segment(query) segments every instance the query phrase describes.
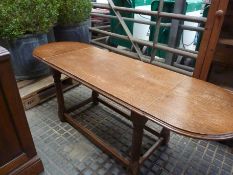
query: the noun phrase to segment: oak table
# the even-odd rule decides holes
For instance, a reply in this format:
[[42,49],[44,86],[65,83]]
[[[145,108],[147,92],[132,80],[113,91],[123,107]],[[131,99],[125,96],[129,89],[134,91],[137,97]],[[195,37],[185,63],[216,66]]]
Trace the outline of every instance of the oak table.
[[[138,174],[140,166],[150,155],[154,151],[161,145],[165,144],[169,141],[170,131],[187,136],[200,139],[213,140],[221,140],[233,138],[233,95],[225,90],[212,84],[167,70],[101,49],[87,44],[83,44],[76,42],[61,42],[57,43],[52,43],[38,47],[33,54],[35,57],[49,65],[53,69],[55,85],[57,90],[58,105],[59,107],[58,111],[60,120],[68,122],[76,128],[106,152],[112,155],[128,167],[129,174]],[[130,160],[119,154],[116,150],[108,145],[83,126],[75,121],[69,114],[69,112],[91,102],[97,105],[99,102],[114,110],[132,121],[133,125],[133,130]],[[60,80],[61,73],[62,73],[80,82],[84,85],[92,89],[92,97],[70,109],[65,108],[63,95]],[[156,143],[142,156],[140,157],[143,133],[144,129],[158,137]],[[130,116],[129,116],[100,98],[99,94],[100,94],[132,111]],[[163,127],[160,134],[145,125],[149,119]]]

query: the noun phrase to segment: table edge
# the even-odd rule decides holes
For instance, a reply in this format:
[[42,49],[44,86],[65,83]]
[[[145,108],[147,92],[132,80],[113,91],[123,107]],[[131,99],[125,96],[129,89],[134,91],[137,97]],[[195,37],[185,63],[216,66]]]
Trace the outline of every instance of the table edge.
[[123,106],[130,110],[148,118],[150,120],[156,123],[161,126],[166,128],[178,134],[179,134],[193,138],[197,139],[210,140],[223,140],[232,139],[233,137],[233,133],[219,134],[205,134],[197,133],[181,129],[182,128],[178,128],[165,122],[160,120],[154,116],[151,115],[127,103],[114,96],[109,94],[89,83],[75,76],[64,70],[63,70],[56,66],[50,63],[49,63],[42,58],[33,53],[33,56],[51,67],[51,68],[55,69],[64,74],[78,81],[87,87],[91,89],[96,91],[102,95],[118,104]]

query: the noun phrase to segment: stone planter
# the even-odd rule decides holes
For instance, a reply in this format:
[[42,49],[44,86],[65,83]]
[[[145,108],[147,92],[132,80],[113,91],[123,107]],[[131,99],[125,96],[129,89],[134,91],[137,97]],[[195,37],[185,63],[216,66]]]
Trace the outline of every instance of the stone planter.
[[12,63],[16,79],[19,80],[32,79],[47,75],[51,72],[48,66],[33,57],[32,54],[33,51],[37,46],[42,45],[48,43],[47,36],[46,34],[40,34],[38,35],[25,35],[27,36],[12,41],[8,41],[8,48],[11,54],[11,63]]
[[58,26],[54,27],[54,33],[56,41],[75,41],[87,43],[90,43],[91,37],[89,30],[89,28],[91,25],[91,24],[90,20],[88,20],[84,22],[79,24],[78,26],[72,26],[66,27]]

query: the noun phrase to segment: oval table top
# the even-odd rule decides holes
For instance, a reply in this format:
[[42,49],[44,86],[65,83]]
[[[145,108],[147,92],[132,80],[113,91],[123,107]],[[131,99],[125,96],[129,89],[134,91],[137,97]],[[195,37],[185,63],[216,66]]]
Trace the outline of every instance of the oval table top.
[[219,140],[233,138],[233,94],[215,85],[190,77],[139,61],[86,44],[82,44],[77,42],[59,42],[57,43],[52,43],[41,46],[35,49],[33,55],[40,60],[63,73],[79,81],[85,85],[95,90],[114,101],[124,106],[173,131],[181,134],[195,138],[213,140]]

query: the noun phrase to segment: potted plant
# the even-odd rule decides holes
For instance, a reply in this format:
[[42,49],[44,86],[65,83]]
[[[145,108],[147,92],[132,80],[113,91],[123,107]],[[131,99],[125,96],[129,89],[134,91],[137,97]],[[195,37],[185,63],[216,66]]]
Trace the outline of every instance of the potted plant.
[[89,43],[90,41],[90,34],[89,30],[90,24],[90,14],[92,7],[91,1],[89,0],[60,0],[60,6],[59,11],[58,22],[56,27],[54,27],[54,32],[56,41],[77,41]]
[[7,0],[0,0],[0,40],[4,41],[4,45],[7,47],[11,54],[12,59],[12,63],[15,74],[17,80],[30,79],[45,75],[49,73],[49,69],[46,65],[32,57],[32,52],[35,47],[48,42],[46,33],[52,28],[57,21],[59,4],[57,0],[21,0],[17,1]]

